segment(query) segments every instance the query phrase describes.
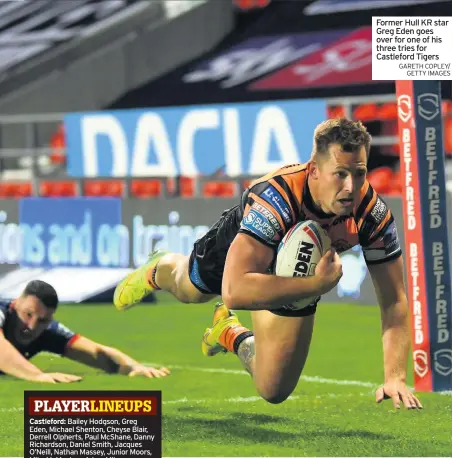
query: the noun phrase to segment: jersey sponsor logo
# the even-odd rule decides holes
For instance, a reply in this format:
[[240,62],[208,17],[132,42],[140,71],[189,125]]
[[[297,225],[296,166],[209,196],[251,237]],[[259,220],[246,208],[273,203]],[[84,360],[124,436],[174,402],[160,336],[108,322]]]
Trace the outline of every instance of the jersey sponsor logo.
[[277,231],[281,230],[281,226],[278,221],[268,208],[267,208],[256,202],[252,205],[252,208],[256,210],[267,218],[275,229]]
[[[310,266],[313,249],[314,245],[308,242],[302,242],[299,246],[297,256],[297,262],[294,269],[293,277],[303,277],[310,274],[309,269],[310,271]],[[311,266],[311,270],[315,269],[315,265]]]
[[253,212],[251,211],[245,216],[244,221],[247,224],[252,224],[254,221],[256,217],[256,214]]
[[261,197],[275,208],[281,216],[285,223],[289,225],[293,223],[292,218],[292,214],[289,206],[287,203],[275,187],[270,184],[261,195]]
[[377,197],[376,203],[375,204],[370,214],[374,221],[378,224],[382,222],[385,217],[387,213],[387,207],[386,205],[380,197]]
[[443,348],[439,350],[434,353],[434,367],[435,371],[441,375],[446,376],[446,377],[452,374],[452,349]]
[[322,228],[326,230],[327,230],[331,227],[337,226],[337,225],[345,223],[346,221],[354,216],[353,213],[353,212],[348,215],[339,216],[330,223],[326,223],[321,225]]
[[384,246],[385,254],[388,255],[397,251],[400,249],[400,244],[397,231],[397,227],[395,221],[388,226],[383,237],[383,242]]
[[241,227],[246,230],[250,231],[259,236],[268,242],[272,242],[276,237],[276,232],[272,225],[266,217],[253,209],[242,219]]
[[390,256],[396,253],[401,250],[400,243],[398,236],[396,224],[394,220],[387,228],[384,234],[376,241],[369,247],[363,248],[364,253],[366,261],[381,261]]
[[415,371],[418,376],[422,378],[423,377],[428,373],[429,369],[428,358],[427,354],[424,350],[420,349],[413,351],[414,369]]

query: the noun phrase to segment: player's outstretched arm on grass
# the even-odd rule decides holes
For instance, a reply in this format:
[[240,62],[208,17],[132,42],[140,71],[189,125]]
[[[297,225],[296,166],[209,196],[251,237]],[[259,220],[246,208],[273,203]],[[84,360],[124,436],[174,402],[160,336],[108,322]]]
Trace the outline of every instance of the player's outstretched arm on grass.
[[268,269],[275,255],[275,250],[244,233],[239,233],[230,246],[226,260],[222,286],[222,298],[229,309],[260,310],[264,308],[269,310],[277,309],[294,301],[314,296],[319,296],[331,290],[339,281],[342,275],[342,267],[338,254],[333,250],[329,250],[323,257],[317,266],[315,275],[310,277],[281,277],[268,274]]
[[118,373],[123,375],[134,376],[140,375],[151,378],[159,378],[169,375],[170,371],[166,368],[155,368],[146,366],[141,364],[117,349],[102,345],[84,337],[80,337],[67,347],[65,354],[66,357],[78,362],[100,369],[108,373]]
[[0,330],[0,370],[4,373],[27,381],[49,383],[68,383],[82,380],[81,377],[69,374],[55,373],[45,373],[25,358],[5,337],[2,330]]
[[377,390],[376,397],[377,403],[385,399],[392,399],[395,407],[400,408],[401,402],[407,408],[411,409],[422,408],[421,403],[406,386],[406,375],[410,344],[409,309],[403,275],[404,270],[402,256],[393,260],[379,264],[369,265],[369,271],[371,275],[380,307],[381,313],[383,347],[384,357],[384,385]]

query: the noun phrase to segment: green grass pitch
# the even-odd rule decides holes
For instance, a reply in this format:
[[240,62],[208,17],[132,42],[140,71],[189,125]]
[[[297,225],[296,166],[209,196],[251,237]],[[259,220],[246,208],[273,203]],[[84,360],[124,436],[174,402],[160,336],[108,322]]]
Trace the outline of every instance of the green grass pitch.
[[[75,331],[102,343],[118,347],[143,362],[162,363],[172,368],[172,375],[164,379],[127,378],[122,376],[103,374],[59,357],[42,354],[33,360],[41,369],[84,375],[84,382],[73,385],[37,385],[5,377],[0,378],[0,456],[23,457],[23,391],[28,389],[133,390],[163,390],[163,456],[242,456],[452,456],[452,396],[435,393],[420,393],[424,411],[395,410],[390,400],[376,406],[374,390],[382,380],[382,356],[379,313],[377,307],[319,304],[312,347],[304,373],[292,398],[280,405],[271,405],[259,399],[249,376],[243,371],[237,358],[229,354],[206,359],[200,352],[200,339],[212,316],[212,305],[181,305],[165,297],[156,305],[141,305],[121,314],[107,305],[62,305],[56,317]],[[250,324],[249,314],[241,311],[240,316],[244,324]]]

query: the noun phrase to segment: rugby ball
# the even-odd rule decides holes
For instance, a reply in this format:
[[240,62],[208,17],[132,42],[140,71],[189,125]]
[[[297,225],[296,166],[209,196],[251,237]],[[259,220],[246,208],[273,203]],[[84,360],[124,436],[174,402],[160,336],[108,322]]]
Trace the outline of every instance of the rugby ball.
[[[274,274],[278,276],[289,277],[302,277],[314,275],[317,264],[325,253],[331,248],[331,240],[326,231],[315,221],[309,220],[299,223],[291,228],[280,243],[278,247]],[[310,305],[319,299],[316,297],[310,297],[295,302],[283,307],[290,310],[300,310]]]

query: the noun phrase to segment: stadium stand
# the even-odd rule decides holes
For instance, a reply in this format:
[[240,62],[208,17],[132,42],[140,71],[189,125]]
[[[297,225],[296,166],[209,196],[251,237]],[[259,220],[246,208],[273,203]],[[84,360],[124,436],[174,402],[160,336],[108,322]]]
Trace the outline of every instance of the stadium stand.
[[7,71],[16,66],[42,53],[71,40],[82,34],[89,28],[95,25],[99,26],[107,19],[116,15],[125,14],[128,9],[137,0],[117,0],[100,2],[92,0],[75,0],[68,2],[55,2],[47,0],[34,1],[30,0],[26,0],[19,2],[3,2],[0,6],[0,70],[4,80],[7,76]]
[[[94,96],[96,89],[85,87],[85,91],[91,99],[91,105],[83,108],[125,108],[162,106],[202,101],[205,96],[209,102],[242,101],[261,99],[308,97],[324,94],[328,97],[328,117],[347,116],[362,120],[374,137],[369,178],[379,192],[394,195],[400,194],[401,190],[398,168],[397,107],[388,85],[376,86],[374,82],[337,88],[265,91],[257,94],[247,90],[243,84],[229,90],[220,89],[216,81],[205,81],[187,86],[184,77],[209,58],[213,63],[217,56],[222,56],[224,64],[228,63],[228,50],[248,39],[258,39],[273,33],[292,32],[295,26],[292,16],[296,16],[303,29],[325,31],[348,27],[351,31],[356,26],[368,23],[370,16],[369,12],[318,19],[314,16],[304,17],[294,11],[293,5],[257,0],[234,0],[229,7],[231,15],[235,6],[236,13],[234,31],[221,41],[229,29],[226,20],[212,9],[205,11],[217,26],[223,22],[223,29],[215,37],[205,36],[206,42],[195,52],[188,52],[186,56],[177,55],[165,68],[171,71],[142,74],[140,81],[146,84],[137,87],[138,79],[132,85],[123,85],[121,96],[110,101]],[[62,65],[77,62],[85,50],[101,50],[100,63],[105,62],[106,43],[113,38],[129,37],[139,47],[148,46],[150,36],[138,31],[132,39],[129,30],[146,20],[148,29],[163,19],[168,35],[176,25],[181,38],[185,24],[176,21],[201,5],[209,4],[210,9],[215,2],[157,1],[152,3],[135,0],[52,2],[26,0],[22,2],[5,2],[0,5],[0,105],[15,93],[27,94],[27,82],[37,76],[46,78]],[[47,114],[31,115],[43,105],[27,102],[30,111],[19,115],[0,116],[0,196],[19,198],[32,195],[70,197],[74,195],[147,198],[160,198],[168,195],[218,197],[237,196],[250,179],[231,180],[226,177],[191,177],[135,179],[70,180],[67,176],[66,142],[63,121],[64,111]],[[445,122],[445,147],[447,156],[452,158],[452,96],[450,88],[446,88],[442,109]],[[92,80],[86,86],[97,88],[105,82],[95,65]],[[436,11],[437,5],[420,5],[418,11]],[[78,108],[72,97],[66,101],[74,109]],[[452,167],[448,164],[447,173],[452,185]],[[404,13],[405,8],[393,8],[394,14]],[[289,19],[281,27],[281,18]],[[341,92],[347,93],[345,97],[336,97]],[[448,6],[441,2],[442,12]],[[227,74],[221,72],[218,81]],[[391,8],[384,13],[393,14]],[[64,80],[63,73],[57,80]]]

